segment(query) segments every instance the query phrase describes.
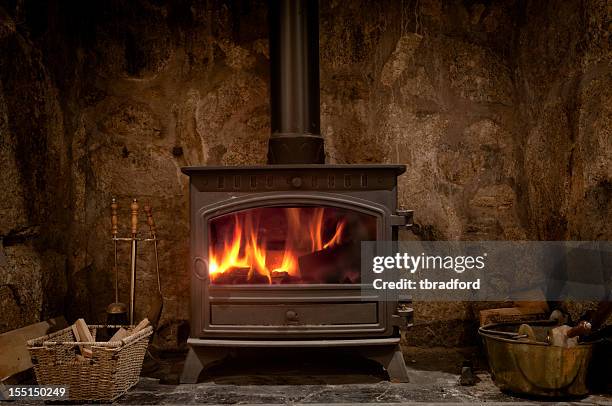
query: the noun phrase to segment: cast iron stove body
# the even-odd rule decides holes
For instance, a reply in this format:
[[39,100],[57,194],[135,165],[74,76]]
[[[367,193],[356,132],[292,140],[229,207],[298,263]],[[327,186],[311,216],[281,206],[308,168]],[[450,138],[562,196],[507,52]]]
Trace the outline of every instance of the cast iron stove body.
[[196,382],[203,368],[226,355],[234,347],[354,347],[364,355],[380,362],[394,380],[407,381],[406,370],[399,346],[399,328],[409,326],[412,310],[399,298],[363,292],[360,265],[361,242],[397,240],[398,227],[411,225],[411,211],[397,211],[397,177],[405,171],[404,165],[324,165],[323,138],[319,135],[318,45],[317,2],[305,0],[272,1],[270,13],[272,135],[267,158],[271,165],[235,167],[188,167],[182,169],[190,178],[191,246],[191,326],[190,349],[181,380],[187,383]]

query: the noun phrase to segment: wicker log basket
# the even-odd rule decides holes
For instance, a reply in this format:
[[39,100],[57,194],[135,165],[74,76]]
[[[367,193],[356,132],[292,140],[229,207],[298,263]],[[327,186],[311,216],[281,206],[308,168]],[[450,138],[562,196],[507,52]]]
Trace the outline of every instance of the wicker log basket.
[[[60,385],[68,387],[70,400],[85,400],[112,401],[125,393],[138,382],[149,339],[154,330],[150,325],[132,335],[134,326],[124,326],[128,332],[128,336],[120,341],[106,342],[76,342],[71,326],[60,331],[26,342],[31,355],[37,382],[41,385]],[[78,345],[90,345],[92,350],[92,358],[77,357]],[[88,327],[95,341],[97,331],[104,328],[114,328],[120,326],[89,325]]]

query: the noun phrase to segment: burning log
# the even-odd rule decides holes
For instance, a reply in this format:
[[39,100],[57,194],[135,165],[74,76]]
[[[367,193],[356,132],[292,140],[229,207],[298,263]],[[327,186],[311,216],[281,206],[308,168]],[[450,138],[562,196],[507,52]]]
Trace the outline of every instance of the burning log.
[[212,277],[213,284],[223,284],[227,285],[246,284],[269,284],[270,280],[267,275],[264,275],[254,270],[252,272],[250,267],[232,267],[219,274],[213,274]]
[[272,271],[271,274],[271,280],[272,284],[289,284],[298,283],[302,282],[302,279],[298,277],[292,275],[285,271]]
[[263,275],[256,271],[253,271],[250,278],[249,277],[248,283],[255,284],[270,284],[270,280],[268,276],[267,275]]
[[271,274],[271,279],[273,284],[278,284],[287,283],[288,277],[289,277],[289,273],[284,271],[272,271]]
[[348,242],[317,251],[299,257],[298,262],[301,276],[303,281],[314,283],[354,283],[359,280],[360,262],[360,248],[358,243]]
[[248,280],[250,269],[249,267],[233,267],[228,269],[224,272],[219,274],[213,274],[212,279],[214,284],[245,284],[250,282]]

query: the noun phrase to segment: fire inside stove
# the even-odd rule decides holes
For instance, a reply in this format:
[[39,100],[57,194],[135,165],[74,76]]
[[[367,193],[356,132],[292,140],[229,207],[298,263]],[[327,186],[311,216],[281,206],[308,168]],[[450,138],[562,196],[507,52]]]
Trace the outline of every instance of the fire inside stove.
[[376,217],[342,208],[328,207],[287,207],[263,207],[241,211],[213,218],[209,223],[209,270],[210,282],[214,284],[351,284],[360,283],[360,242],[376,239]]

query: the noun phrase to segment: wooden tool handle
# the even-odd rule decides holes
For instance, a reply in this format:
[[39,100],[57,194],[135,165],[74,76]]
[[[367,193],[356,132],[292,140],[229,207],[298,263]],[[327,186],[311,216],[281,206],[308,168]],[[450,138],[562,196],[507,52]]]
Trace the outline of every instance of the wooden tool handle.
[[115,198],[112,199],[111,209],[111,213],[112,233],[113,237],[117,237],[118,231],[118,217],[117,215],[118,205]]
[[145,211],[147,216],[147,220],[152,238],[156,238],[156,226],[153,217],[152,211],[152,207],[149,205],[145,205],[144,207],[144,211]]
[[133,201],[131,204],[131,231],[133,235],[137,235],[138,221],[138,214],[139,206],[136,199],[133,199]]

